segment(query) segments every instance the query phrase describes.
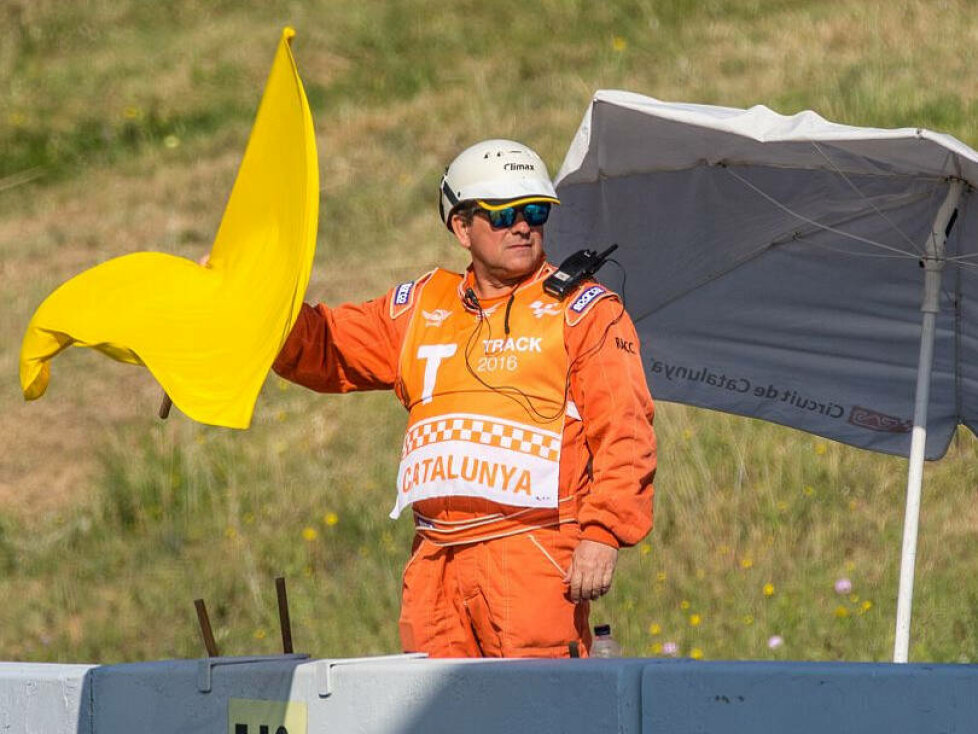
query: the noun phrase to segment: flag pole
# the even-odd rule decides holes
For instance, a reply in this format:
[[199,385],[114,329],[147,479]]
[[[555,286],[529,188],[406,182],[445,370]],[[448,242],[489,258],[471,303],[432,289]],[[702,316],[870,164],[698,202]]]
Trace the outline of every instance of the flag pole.
[[910,629],[924,457],[925,453],[928,406],[931,380],[936,319],[939,309],[939,298],[946,242],[964,185],[962,180],[952,178],[946,197],[937,214],[927,244],[923,264],[925,271],[920,350],[917,377],[914,415],[908,473],[907,491],[893,657],[895,664],[908,662]]

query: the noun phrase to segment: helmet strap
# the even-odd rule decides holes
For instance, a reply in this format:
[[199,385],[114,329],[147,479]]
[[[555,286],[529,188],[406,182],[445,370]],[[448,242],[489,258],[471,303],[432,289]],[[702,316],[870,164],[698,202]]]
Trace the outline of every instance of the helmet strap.
[[[442,181],[441,190],[442,194],[447,198],[451,205],[450,210],[449,211],[459,204],[460,200],[456,197],[447,182],[447,177],[443,177]],[[439,207],[442,220],[447,222],[446,213],[444,209],[444,204],[441,198],[439,198]]]

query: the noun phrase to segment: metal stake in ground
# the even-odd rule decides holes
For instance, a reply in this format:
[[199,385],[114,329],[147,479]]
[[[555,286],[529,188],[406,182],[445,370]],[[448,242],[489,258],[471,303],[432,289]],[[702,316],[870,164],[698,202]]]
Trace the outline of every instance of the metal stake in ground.
[[167,419],[173,403],[169,395],[164,392],[158,412],[158,417],[163,420]]
[[205,604],[203,599],[195,599],[194,602],[203,639],[207,653],[209,657],[219,657],[219,652],[213,634]]
[[275,579],[277,595],[283,648],[285,654],[293,654],[293,647],[291,627],[285,582],[285,577],[278,577]]

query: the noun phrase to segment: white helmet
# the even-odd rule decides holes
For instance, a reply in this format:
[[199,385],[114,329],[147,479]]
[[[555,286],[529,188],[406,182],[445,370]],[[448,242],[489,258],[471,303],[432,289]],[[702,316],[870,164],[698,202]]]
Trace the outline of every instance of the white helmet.
[[511,140],[494,139],[478,143],[461,152],[448,167],[441,181],[439,209],[443,221],[450,230],[451,213],[463,202],[473,200],[503,200],[511,204],[527,203],[537,201],[560,204],[544,162],[533,150],[522,144]]

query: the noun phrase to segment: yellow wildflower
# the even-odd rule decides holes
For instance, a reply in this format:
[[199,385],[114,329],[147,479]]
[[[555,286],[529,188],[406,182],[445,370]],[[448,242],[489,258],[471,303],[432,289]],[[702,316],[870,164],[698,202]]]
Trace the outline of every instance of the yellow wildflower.
[[308,526],[302,529],[302,537],[305,541],[310,542],[315,541],[318,537],[318,533],[315,528]]
[[812,496],[816,493],[815,492],[814,488],[810,486],[805,486],[803,491],[806,496]]
[[650,635],[655,636],[661,634],[661,626],[657,623],[652,622],[649,627],[648,631]]
[[763,594],[768,597],[773,596],[775,592],[775,586],[771,583],[765,583],[762,589]]
[[745,625],[749,626],[754,623],[754,618],[752,614],[747,614],[743,616],[742,620]]
[[257,640],[261,640],[265,638],[267,634],[264,628],[257,628],[253,634],[254,638]]
[[689,622],[690,626],[695,627],[699,626],[701,623],[701,616],[695,613],[689,616]]
[[820,456],[824,455],[827,451],[827,444],[821,441],[815,442],[814,450],[816,454]]
[[661,583],[666,581],[667,577],[667,574],[663,571],[661,571],[656,574],[656,578],[657,582]]
[[740,566],[744,569],[748,569],[752,568],[753,564],[753,559],[746,557],[740,560]]
[[694,647],[690,652],[690,657],[695,660],[702,659],[704,655],[703,651],[699,648]]
[[870,610],[873,606],[873,602],[870,600],[864,600],[861,605],[862,612],[866,612]]
[[225,535],[227,539],[232,540],[237,537],[237,532],[235,528],[231,526],[228,526],[225,531]]
[[339,521],[338,515],[334,512],[327,512],[323,517],[323,521],[326,525],[331,527],[336,525]]
[[683,610],[687,610],[689,609],[691,605],[689,601],[687,600],[682,600],[680,604],[681,609]]
[[618,36],[614,36],[612,40],[612,47],[615,52],[623,52],[627,47],[627,41],[622,37]]
[[847,608],[841,605],[836,607],[834,613],[836,617],[841,619],[849,616],[849,612]]
[[640,548],[641,553],[643,556],[651,553],[652,549],[651,544],[647,543],[643,543]]

